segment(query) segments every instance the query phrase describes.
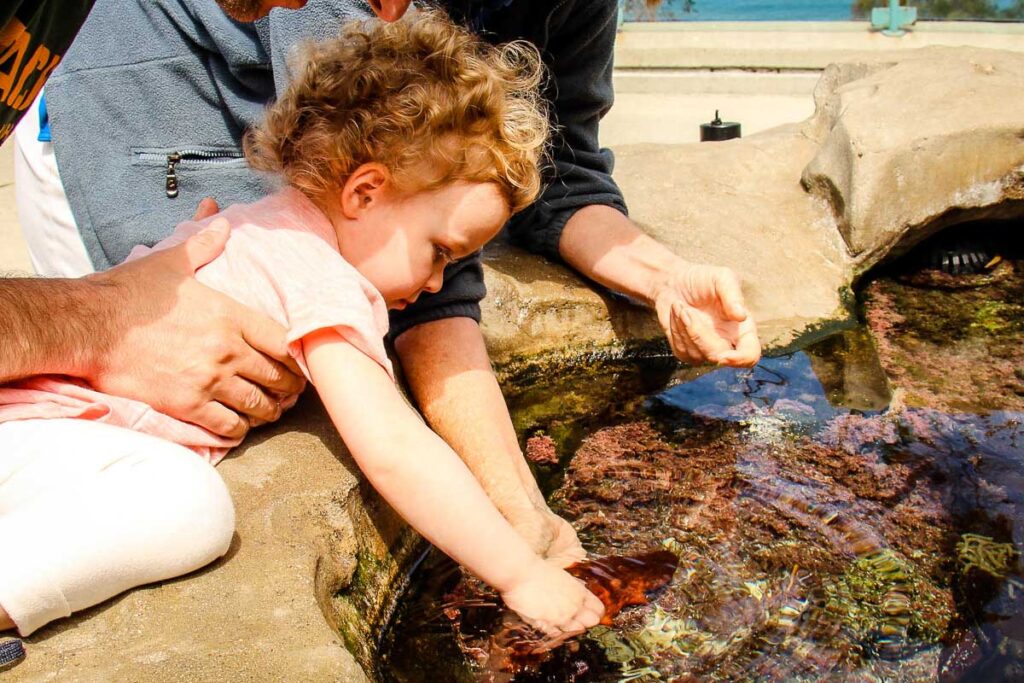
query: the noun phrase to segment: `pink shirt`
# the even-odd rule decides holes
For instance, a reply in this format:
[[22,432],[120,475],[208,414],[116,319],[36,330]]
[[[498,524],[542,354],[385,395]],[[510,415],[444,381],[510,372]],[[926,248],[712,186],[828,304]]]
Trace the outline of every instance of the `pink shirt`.
[[[288,329],[289,350],[308,379],[309,375],[300,340],[309,333],[334,327],[346,340],[382,366],[393,377],[383,340],[389,326],[385,302],[376,288],[340,255],[336,234],[326,216],[299,191],[288,188],[252,204],[232,206],[222,212],[232,227],[224,252],[195,275],[200,282],[266,314]],[[191,423],[180,421],[160,412],[145,403],[96,392],[80,381],[61,376],[41,376],[0,387],[0,421],[46,418],[71,418],[95,420],[144,432],[185,445],[214,464],[241,440],[225,439]],[[158,250],[179,244],[212,220],[181,222],[170,237],[152,248]],[[135,247],[129,261],[152,251],[145,247]],[[292,407],[298,394],[283,399],[282,406]]]

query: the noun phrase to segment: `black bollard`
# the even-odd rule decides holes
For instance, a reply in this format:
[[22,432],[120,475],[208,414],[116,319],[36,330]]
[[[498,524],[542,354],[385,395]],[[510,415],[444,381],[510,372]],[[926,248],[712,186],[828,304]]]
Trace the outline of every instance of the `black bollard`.
[[737,122],[724,122],[720,119],[718,110],[716,110],[714,120],[709,123],[700,124],[700,139],[702,142],[707,141],[721,141],[741,137],[741,125]]

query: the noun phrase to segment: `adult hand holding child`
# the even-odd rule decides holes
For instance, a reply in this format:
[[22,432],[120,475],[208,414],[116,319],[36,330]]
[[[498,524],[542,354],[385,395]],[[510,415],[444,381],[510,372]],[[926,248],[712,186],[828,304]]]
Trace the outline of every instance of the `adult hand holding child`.
[[[67,562],[99,579],[64,581],[81,589],[64,609],[39,610],[32,602],[33,586],[0,594],[0,599],[25,634],[52,620],[131,587],[193,570],[227,551],[234,523],[226,488],[211,468],[238,442],[217,438],[194,421],[176,419],[165,406],[131,399],[140,357],[152,362],[151,334],[158,326],[187,327],[191,321],[177,316],[179,300],[213,295],[194,280],[262,311],[289,329],[278,337],[271,328],[258,342],[242,327],[242,344],[285,345],[313,383],[355,462],[384,499],[427,539],[505,596],[522,617],[556,643],[597,623],[604,609],[580,581],[545,559],[524,539],[455,451],[423,422],[399,391],[384,343],[389,326],[387,310],[403,310],[423,295],[440,291],[445,270],[470,259],[517,213],[533,203],[541,188],[539,165],[550,124],[537,94],[542,74],[536,49],[522,43],[490,47],[437,12],[424,12],[400,23],[354,22],[332,41],[309,44],[296,56],[297,76],[245,140],[252,167],[277,173],[287,186],[252,204],[234,204],[208,225],[186,220],[150,254],[145,246],[132,251],[128,265],[84,281],[107,301],[144,301],[145,286],[157,281],[169,295],[122,318],[115,307],[103,311],[114,318],[110,338],[85,350],[87,382],[60,376],[33,377],[0,389],[0,425],[15,458],[37,462],[32,446],[59,453],[54,433],[62,425],[78,451],[92,449],[99,460],[110,455],[133,465],[140,450],[183,471],[178,487],[167,487],[165,479],[129,466],[123,478],[103,488],[137,492],[159,523],[140,524],[138,514],[116,516],[79,535],[81,545],[92,552],[88,562]],[[177,504],[149,505],[153,487],[173,500],[193,490],[193,480],[207,481],[206,506],[190,505],[199,517],[216,519],[220,526],[184,520]],[[118,582],[109,581],[114,546],[130,559],[129,570],[141,556],[153,560],[151,572],[125,572]],[[183,407],[195,411],[209,404],[224,387],[218,382]],[[187,560],[148,548],[188,545]],[[524,464],[510,468],[519,481],[533,480]],[[526,490],[526,502],[544,504],[537,491]],[[95,360],[95,347],[119,361],[111,368],[105,355]],[[126,443],[124,453],[111,451],[115,436]],[[196,266],[223,247],[223,252],[195,273]],[[128,378],[116,395],[103,390]],[[229,364],[234,354],[214,353]],[[32,561],[16,569],[31,574]],[[252,379],[243,366],[236,377]]]
[[[82,279],[6,278],[0,281],[0,384],[32,375],[57,374],[82,378],[99,390],[145,402],[174,417],[199,425],[219,435],[236,438],[244,435],[253,420],[271,421],[280,415],[275,394],[297,392],[304,382],[285,347],[283,326],[194,280],[193,273],[220,254],[228,237],[226,222],[198,234],[176,247]],[[217,203],[208,198],[199,204],[194,220],[201,220],[218,212]],[[41,324],[57,317],[61,325]]]
[[[113,309],[108,312],[103,344],[96,344],[80,375],[100,391],[146,402],[162,413],[199,425],[219,435],[235,438],[245,435],[253,421],[276,421],[282,410],[275,395],[295,394],[305,382],[286,348],[284,328],[274,320],[194,280],[194,272],[221,254],[230,230],[225,219],[219,219],[177,247],[170,248],[86,278],[103,290]],[[219,211],[216,203],[207,197],[199,206],[193,220],[203,220]]]

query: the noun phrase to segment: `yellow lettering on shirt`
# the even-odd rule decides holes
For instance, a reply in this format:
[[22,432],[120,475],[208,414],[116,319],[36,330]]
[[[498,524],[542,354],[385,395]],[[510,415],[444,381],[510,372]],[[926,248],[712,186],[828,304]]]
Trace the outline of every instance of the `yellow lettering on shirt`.
[[[8,104],[14,109],[21,110],[27,107],[32,101],[26,97],[25,85],[29,75],[34,73],[38,70],[44,70],[51,58],[51,54],[48,48],[43,45],[39,45],[32,57],[26,64],[22,71],[20,79],[12,92],[20,93],[16,98],[8,100]],[[34,86],[31,90],[35,90]]]
[[26,60],[32,41],[32,36],[23,23],[16,18],[12,18],[5,27],[0,27],[0,103],[19,111],[25,110],[37,96],[45,81],[61,60],[61,55],[52,53],[44,44],[37,45],[31,57]]
[[44,84],[61,60],[61,55],[52,55],[49,63],[39,76],[38,76],[32,89],[27,95],[23,95],[15,108],[19,110],[24,110],[36,99]]
[[14,82],[20,71],[22,62],[30,44],[31,35],[27,32],[24,24],[16,18],[12,18],[5,27],[0,27],[0,79],[0,102],[6,102],[11,97]]

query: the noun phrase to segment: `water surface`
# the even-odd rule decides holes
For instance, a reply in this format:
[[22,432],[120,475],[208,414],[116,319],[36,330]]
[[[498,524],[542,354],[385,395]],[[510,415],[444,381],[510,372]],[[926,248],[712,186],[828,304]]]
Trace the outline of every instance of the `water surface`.
[[589,551],[602,556],[669,549],[680,563],[668,588],[650,605],[627,609],[611,624],[525,668],[512,670],[492,657],[495,638],[509,618],[495,599],[440,556],[429,554],[383,647],[382,672],[387,680],[626,681],[630,680],[885,681],[1024,681],[1024,376],[1020,342],[1024,340],[1024,266],[1008,258],[996,271],[965,280],[886,277],[869,284],[863,296],[869,328],[852,329],[797,353],[764,360],[752,370],[679,371],[670,367],[592,369],[586,377],[553,378],[509,397],[521,436],[552,438],[562,465],[537,468],[555,510],[572,521]]

